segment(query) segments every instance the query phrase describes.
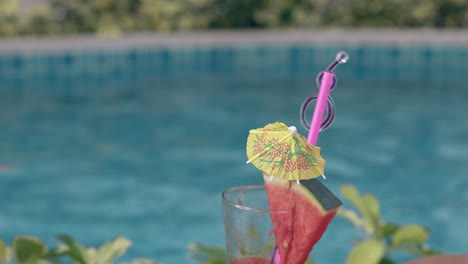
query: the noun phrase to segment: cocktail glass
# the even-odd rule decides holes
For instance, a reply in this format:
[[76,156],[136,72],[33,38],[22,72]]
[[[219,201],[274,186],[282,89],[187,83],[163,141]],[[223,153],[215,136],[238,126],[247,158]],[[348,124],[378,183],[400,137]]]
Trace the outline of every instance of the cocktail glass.
[[263,185],[248,185],[231,188],[223,192],[222,197],[226,244],[227,263],[232,264],[270,264],[274,252],[274,248],[276,243],[273,231],[272,215],[277,214],[286,219],[292,215],[286,210],[272,210],[268,209],[268,202],[264,187]]

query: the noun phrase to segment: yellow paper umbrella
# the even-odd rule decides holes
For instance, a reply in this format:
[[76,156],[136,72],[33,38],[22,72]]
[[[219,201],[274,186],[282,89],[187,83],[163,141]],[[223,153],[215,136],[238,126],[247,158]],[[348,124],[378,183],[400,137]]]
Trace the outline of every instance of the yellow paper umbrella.
[[288,127],[283,123],[277,122],[258,129],[251,130],[248,137],[246,150],[249,163],[253,164],[267,175],[289,180],[304,180],[323,176],[324,172],[325,161],[320,155],[320,148],[309,144],[303,136],[297,133],[296,127]]

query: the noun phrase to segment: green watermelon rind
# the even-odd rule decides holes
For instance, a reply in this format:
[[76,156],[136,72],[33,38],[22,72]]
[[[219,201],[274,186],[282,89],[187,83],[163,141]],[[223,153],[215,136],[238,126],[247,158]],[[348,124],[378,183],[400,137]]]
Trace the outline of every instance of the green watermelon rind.
[[301,180],[299,186],[299,190],[316,203],[316,204],[324,213],[339,207],[342,205],[342,202],[327,188],[317,179],[311,179],[307,180]]

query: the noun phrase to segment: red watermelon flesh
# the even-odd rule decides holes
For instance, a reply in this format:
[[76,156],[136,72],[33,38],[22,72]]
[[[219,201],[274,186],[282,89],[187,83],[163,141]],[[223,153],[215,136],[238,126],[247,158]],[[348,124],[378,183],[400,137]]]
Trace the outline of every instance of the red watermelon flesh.
[[332,192],[316,179],[304,180],[298,184],[294,181],[285,180],[273,177],[270,181],[271,177],[265,176],[264,179],[270,209],[274,211],[279,210],[285,210],[289,213],[272,213],[271,215],[274,227],[274,231],[281,261],[281,264],[304,264],[314,245],[320,240],[328,225],[336,214],[342,203]]

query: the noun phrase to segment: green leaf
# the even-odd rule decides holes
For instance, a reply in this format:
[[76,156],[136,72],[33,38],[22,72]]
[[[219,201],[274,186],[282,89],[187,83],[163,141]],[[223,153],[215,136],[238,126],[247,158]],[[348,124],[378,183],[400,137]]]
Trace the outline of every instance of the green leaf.
[[305,263],[306,264],[314,264],[313,260],[310,256]]
[[357,215],[355,211],[353,211],[341,208],[336,215],[343,218],[351,222],[355,227],[359,228],[363,226],[363,220]]
[[381,224],[380,209],[380,207],[379,203],[377,200],[373,195],[369,194],[365,194],[362,199],[367,212],[369,217],[369,221],[372,222],[372,223],[376,230]]
[[385,257],[378,263],[381,264],[396,264],[390,259]]
[[440,253],[439,251],[425,247],[426,246],[412,246],[414,247],[409,246],[402,249],[408,252],[416,255],[421,257],[428,256],[439,255]]
[[383,238],[387,238],[387,239],[393,235],[400,227],[397,225],[391,223],[387,223],[380,226],[376,233],[376,237],[380,239]]
[[359,193],[355,187],[351,185],[343,185],[341,188],[341,192],[343,197],[349,201],[358,209],[362,212],[363,211],[365,211],[365,209],[361,198]]
[[390,223],[386,223],[381,227],[383,235],[386,236],[390,236],[394,234],[400,227],[397,225]]
[[8,250],[7,246],[5,244],[1,239],[0,242],[0,262],[1,264],[5,263],[9,263]]
[[101,263],[98,259],[98,255],[97,250],[98,249],[90,247],[92,248],[86,248],[85,251],[86,251],[87,263],[92,263],[107,264],[107,262],[103,262]]
[[102,245],[97,254],[97,256],[99,263],[103,264],[104,263],[111,263],[117,258],[123,255],[131,245],[131,241],[123,237],[118,237]]
[[220,247],[210,246],[199,243],[193,243],[189,245],[189,250],[190,254],[193,259],[203,263],[218,263],[216,262],[212,262],[215,261],[224,261],[221,263],[225,263],[227,258],[226,257],[226,253],[224,249]]
[[68,250],[68,246],[67,246],[63,244],[59,244],[57,248],[49,250],[45,256],[45,258],[50,259],[58,258],[62,256],[66,255],[66,254]]
[[70,236],[64,235],[58,235],[57,239],[67,246],[66,254],[73,262],[81,264],[87,264],[88,257],[87,254],[86,249],[72,238]]
[[429,232],[424,228],[420,226],[415,224],[410,224],[412,225],[407,225],[400,228],[395,232],[391,239],[391,246],[394,247],[402,247],[409,244],[416,244],[416,245],[424,243],[429,237]]
[[34,237],[27,237],[19,236],[14,239],[13,244],[13,250],[15,258],[17,263],[36,263],[45,256],[48,250],[45,244],[38,239]]
[[346,264],[378,264],[383,257],[385,252],[385,247],[383,243],[377,240],[373,239],[368,239],[356,245],[347,258]]
[[380,220],[379,209],[379,205],[376,199],[371,194],[367,194],[361,197],[359,193],[355,187],[351,185],[344,185],[341,189],[342,194],[344,198],[351,202],[359,211],[364,218],[364,226],[365,230],[368,235],[372,234],[379,228]]

